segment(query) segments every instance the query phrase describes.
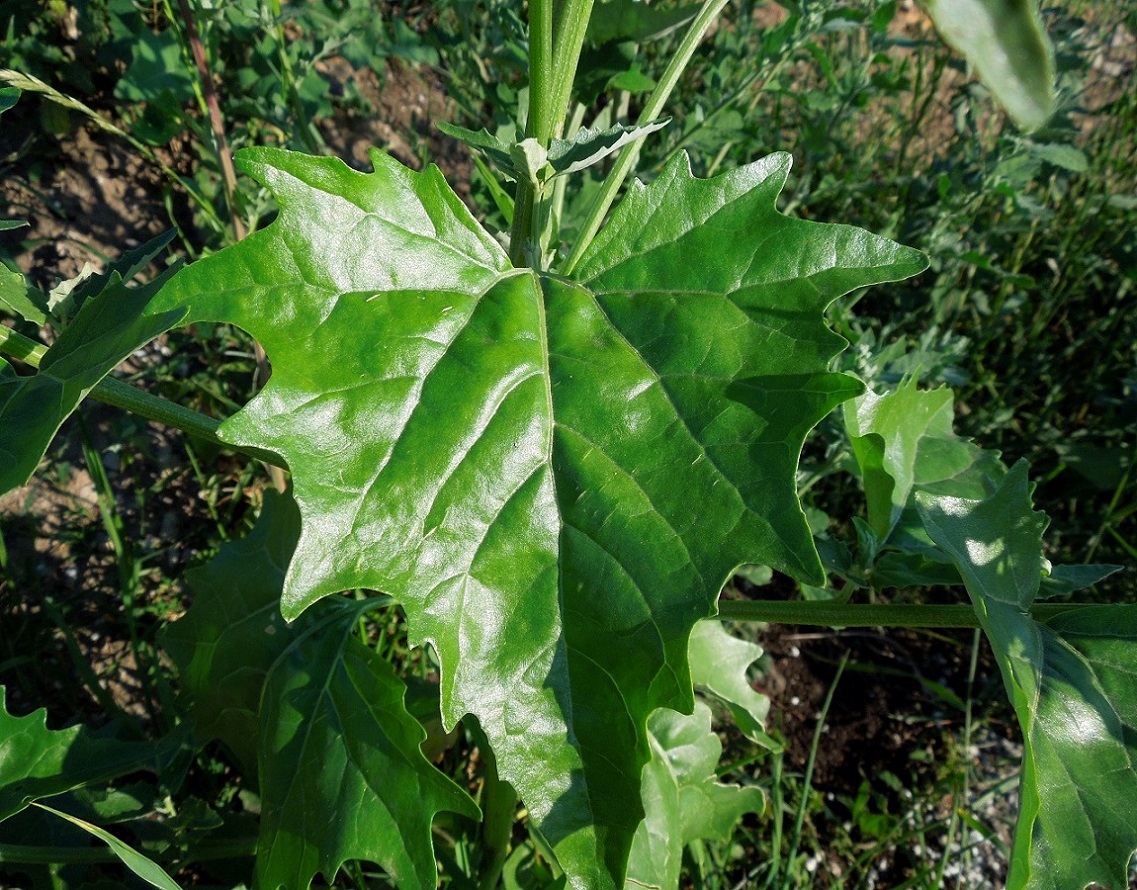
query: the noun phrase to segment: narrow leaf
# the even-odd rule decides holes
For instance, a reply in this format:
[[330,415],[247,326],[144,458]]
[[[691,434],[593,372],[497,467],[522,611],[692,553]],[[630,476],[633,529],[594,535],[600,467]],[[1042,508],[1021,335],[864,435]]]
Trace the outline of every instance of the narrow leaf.
[[1038,592],[1041,575],[1043,515],[1032,511],[1024,461],[1013,466],[998,491],[982,501],[919,494],[919,508],[930,536],[950,555],[959,569],[996,656],[1024,736],[1021,802],[1007,885],[1012,890],[1063,890],[1097,884],[1120,890],[1127,885],[1128,862],[1137,845],[1137,824],[1131,816],[1137,795],[1137,605],[1089,606],[1063,613],[1043,623],[1033,621],[1028,611]]
[[1046,122],[1053,112],[1055,104],[1053,50],[1041,21],[1036,0],[926,0],[925,7],[945,41],[964,55],[1001,105],[1020,128],[1033,131]]
[[853,288],[910,275],[924,267],[923,255],[854,229],[788,219],[774,209],[790,160],[781,154],[709,181],[697,180],[680,156],[649,186],[636,185],[582,260],[577,281],[512,268],[497,241],[476,222],[434,168],[418,174],[377,153],[374,174],[357,174],[336,160],[258,148],[241,153],[241,164],[275,193],[282,211],[272,226],[180,273],[157,299],[157,308],[189,305],[190,317],[239,323],[263,343],[275,369],[266,390],[221,428],[222,437],[280,454],[292,469],[303,529],[284,582],[283,611],[292,618],[325,595],[358,587],[387,591],[405,607],[411,642],[432,644],[442,665],[442,711],[447,727],[473,712],[492,742],[502,777],[517,788],[575,887],[619,887],[641,814],[640,775],[649,755],[646,720],[657,707],[693,708],[687,645],[693,623],[710,614],[721,586],[739,563],[761,563],[820,582],[823,573],[795,493],[796,461],[809,428],[860,385],[826,367],[843,342],[824,326],[823,310],[834,297]]
[[80,828],[108,845],[112,851],[127,868],[145,882],[159,890],[182,890],[179,886],[159,865],[100,827],[64,812],[52,808],[46,805],[37,803],[36,806]]
[[666,127],[671,121],[667,118],[643,126],[629,125],[619,125],[605,129],[582,129],[570,140],[553,139],[550,146],[548,162],[557,176],[585,169],[624,147]]

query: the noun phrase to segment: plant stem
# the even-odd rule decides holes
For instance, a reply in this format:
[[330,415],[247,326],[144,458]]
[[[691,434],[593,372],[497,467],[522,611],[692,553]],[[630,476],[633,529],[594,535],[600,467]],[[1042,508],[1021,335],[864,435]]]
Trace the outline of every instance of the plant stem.
[[[637,122],[637,126],[646,126],[657,119],[703,37],[728,0],[707,0],[688,30],[643,109]],[[565,275],[570,275],[599,229],[624,181],[637,162],[643,141],[638,140],[623,149],[602,185],[600,192],[590,208],[586,222],[563,271]]]
[[571,97],[571,91],[592,10],[594,0],[567,0],[558,20],[553,60],[553,81],[551,95],[551,103],[553,118],[552,133],[557,134],[566,118]]
[[[228,443],[219,438],[217,431],[221,422],[165,399],[151,394],[118,379],[106,377],[89,391],[90,398],[161,423],[224,448],[235,450],[280,468],[288,469],[278,456],[262,450]],[[47,350],[44,346],[0,324],[0,353],[16,358],[37,370]]]
[[217,94],[204,47],[189,0],[177,0],[187,38],[201,84],[202,92],[207,109],[216,157],[221,170],[225,195],[235,239],[240,242],[247,232],[234,203],[237,185],[235,168],[225,132],[223,119]]
[[[974,609],[971,605],[876,604],[837,604],[821,601],[780,601],[724,600],[719,603],[718,619],[734,621],[810,625],[830,627],[909,627],[976,628],[982,626]],[[1044,621],[1061,613],[1077,609],[1109,608],[1108,604],[1036,604],[1029,612],[1036,621]]]

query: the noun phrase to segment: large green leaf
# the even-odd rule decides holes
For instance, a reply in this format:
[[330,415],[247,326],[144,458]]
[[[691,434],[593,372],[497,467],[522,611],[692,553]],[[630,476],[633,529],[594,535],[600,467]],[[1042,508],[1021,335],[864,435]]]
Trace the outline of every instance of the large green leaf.
[[694,178],[681,155],[649,186],[635,185],[579,265],[577,281],[511,268],[499,243],[475,221],[434,168],[416,174],[377,152],[374,174],[355,173],[338,161],[257,148],[241,154],[241,166],[275,193],[282,210],[274,225],[180,273],[158,298],[157,309],[188,305],[191,319],[230,320],[262,341],[275,367],[266,390],[220,429],[225,439],[277,452],[291,467],[304,526],[285,580],[283,608],[291,618],[325,595],[360,586],[382,590],[403,603],[412,642],[432,644],[442,665],[442,713],[448,727],[473,712],[492,741],[502,777],[516,787],[577,888],[617,886],[641,815],[640,773],[649,756],[645,721],[658,706],[688,711],[694,706],[686,650],[692,624],[711,613],[721,585],[740,562],[763,563],[819,583],[823,574],[794,487],[797,457],[809,428],[860,385],[825,368],[844,342],[825,327],[821,313],[835,296],[856,287],[913,274],[925,265],[921,254],[855,229],[784,218],[774,208],[790,159],[780,154],[705,182]]
[[699,839],[728,840],[739,817],[748,812],[762,813],[766,801],[760,788],[724,784],[717,781],[716,771],[723,747],[712,730],[710,710],[700,701],[691,715],[681,715],[668,709],[657,711],[649,720],[652,759],[644,769],[643,802],[647,814],[636,835],[630,858],[625,890],[647,887],[678,888],[683,847]]
[[997,659],[1023,731],[1024,747],[1020,810],[1007,887],[1035,890],[1080,890],[1093,882],[1119,890],[1127,885],[1127,865],[1137,845],[1137,821],[1133,817],[1137,781],[1137,605],[1089,606],[1067,611],[1040,624],[1028,614],[1040,588],[1044,515],[1032,511],[1025,462],[1014,465],[997,491],[982,501],[918,494],[919,507],[930,535],[952,558],[961,573]]
[[200,734],[224,740],[244,761],[254,757],[260,772],[262,820],[257,866],[258,886],[306,888],[318,870],[330,880],[346,859],[367,859],[381,864],[401,888],[434,888],[437,876],[431,836],[432,816],[443,809],[478,818],[474,801],[426,760],[419,748],[427,734],[404,706],[405,686],[382,659],[352,636],[362,604],[338,598],[322,601],[289,628],[278,611],[285,568],[299,535],[299,516],[293,501],[269,494],[257,525],[244,541],[226,545],[212,562],[192,575],[196,604],[165,634],[165,642],[180,666]]
[[37,375],[21,378],[6,361],[0,358],[0,493],[24,484],[30,478],[60,425],[108,372],[142,345],[179,322],[186,313],[181,308],[146,315],[143,310],[168,279],[165,275],[144,286],[127,287],[117,273],[112,273],[99,293],[87,299],[71,324],[54,341],[42,359]]
[[1018,126],[1033,131],[1044,124],[1053,112],[1055,103],[1053,51],[1040,18],[1037,0],[925,0],[924,5],[945,41],[962,53]]

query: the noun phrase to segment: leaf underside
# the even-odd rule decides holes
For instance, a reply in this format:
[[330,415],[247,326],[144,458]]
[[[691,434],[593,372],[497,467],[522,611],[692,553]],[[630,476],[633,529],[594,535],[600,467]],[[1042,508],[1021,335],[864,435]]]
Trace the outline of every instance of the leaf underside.
[[336,160],[255,148],[241,154],[241,167],[276,194],[282,213],[270,227],[180,273],[158,298],[154,309],[189,306],[189,320],[219,319],[241,325],[263,342],[275,374],[263,392],[221,428],[223,438],[278,453],[290,466],[304,524],[284,584],[283,609],[290,619],[329,593],[359,587],[381,590],[402,603],[413,643],[431,643],[442,666],[442,714],[449,727],[467,712],[475,714],[494,746],[502,776],[517,788],[575,887],[619,887],[633,836],[641,819],[640,772],[649,755],[646,718],[660,706],[689,712],[694,704],[686,648],[693,623],[711,613],[722,583],[740,562],[761,563],[818,583],[823,574],[794,491],[796,464],[805,435],[835,405],[860,391],[858,382],[825,369],[843,343],[822,322],[829,301],[853,288],[912,275],[924,267],[923,255],[858,230],[785,218],[774,209],[790,159],[779,154],[707,181],[695,179],[680,155],[648,187],[636,183],[581,261],[574,280],[511,268],[499,243],[474,220],[434,168],[417,174],[376,152],[374,174],[357,174]]

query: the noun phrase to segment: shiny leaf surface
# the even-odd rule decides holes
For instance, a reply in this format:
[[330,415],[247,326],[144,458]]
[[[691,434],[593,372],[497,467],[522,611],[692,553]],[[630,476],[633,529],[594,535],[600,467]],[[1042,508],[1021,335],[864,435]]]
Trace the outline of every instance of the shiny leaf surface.
[[442,666],[442,714],[448,726],[474,712],[495,748],[501,775],[516,787],[576,887],[617,887],[640,820],[640,773],[649,756],[646,720],[656,707],[693,707],[686,643],[695,621],[710,614],[721,585],[740,562],[761,563],[819,582],[823,573],[794,490],[796,463],[806,432],[834,406],[860,389],[854,380],[825,370],[843,342],[822,323],[826,304],[851,288],[914,274],[925,265],[922,255],[861,231],[785,218],[774,210],[790,161],[780,154],[708,181],[695,179],[681,155],[649,186],[636,185],[583,257],[575,280],[511,268],[501,247],[472,217],[434,169],[418,174],[377,153],[374,174],[358,174],[337,161],[257,148],[241,155],[242,167],[274,191],[282,210],[273,226],[182,272],[160,296],[157,309],[189,305],[191,319],[221,319],[244,326],[264,344],[275,369],[268,387],[220,430],[224,438],[279,453],[292,469],[303,529],[285,579],[283,610],[292,618],[325,595],[356,587],[383,590],[404,605],[412,642],[432,644]]

